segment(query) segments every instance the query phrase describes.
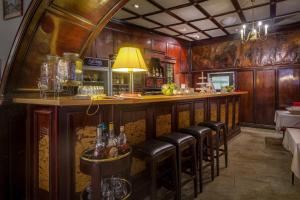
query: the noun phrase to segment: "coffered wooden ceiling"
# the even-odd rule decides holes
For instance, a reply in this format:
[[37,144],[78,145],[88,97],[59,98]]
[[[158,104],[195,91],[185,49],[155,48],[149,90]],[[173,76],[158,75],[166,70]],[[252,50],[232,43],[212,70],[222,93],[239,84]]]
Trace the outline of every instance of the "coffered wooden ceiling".
[[[191,41],[207,39],[234,34],[238,33],[242,24],[254,21],[261,21],[270,25],[272,28],[284,25],[297,23],[300,22],[300,0],[255,0],[253,7],[250,0],[130,0],[113,18],[172,36]],[[254,20],[252,17],[252,8],[254,12]]]

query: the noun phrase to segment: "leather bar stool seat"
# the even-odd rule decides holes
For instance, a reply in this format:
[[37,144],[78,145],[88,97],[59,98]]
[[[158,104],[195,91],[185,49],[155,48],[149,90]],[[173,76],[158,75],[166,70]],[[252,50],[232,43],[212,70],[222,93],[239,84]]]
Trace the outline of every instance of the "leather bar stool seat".
[[[210,167],[211,171],[211,179],[214,180],[214,155],[213,157],[214,150],[212,142],[212,131],[210,128],[202,126],[190,126],[192,127],[184,128],[180,129],[179,131],[183,133],[189,134],[196,138],[197,142],[196,148],[198,168],[197,168],[199,172],[199,182],[200,194],[203,190],[203,170],[208,167]],[[206,152],[207,159],[208,163],[204,165],[203,164],[204,156],[204,152]],[[210,151],[208,155],[207,151]],[[210,144],[207,143],[210,142]]]
[[[227,125],[226,124],[222,122],[212,121],[207,121],[205,122],[201,122],[197,125],[200,126],[205,126],[210,128],[214,131],[216,131],[216,136],[214,141],[215,143],[216,157],[215,155],[216,160],[217,170],[217,176],[219,176],[219,156],[220,158],[223,154],[225,157],[225,166],[227,169],[228,163],[228,146],[227,141],[228,141],[227,137],[228,133]],[[224,145],[224,148],[221,148],[222,145]],[[221,154],[220,152],[221,150]]]
[[[181,188],[187,183],[191,181],[195,182],[194,183],[194,197],[197,197],[197,186],[198,182],[197,173],[196,143],[196,139],[192,136],[191,135],[177,132],[173,132],[173,133],[166,135],[164,135],[156,139],[158,139],[167,142],[168,142],[176,146],[177,152],[178,182],[180,186],[179,185],[178,199],[181,199]],[[190,175],[190,177],[187,181],[182,182],[181,172],[183,172],[189,175]],[[183,165],[185,162],[189,166],[186,168],[191,170],[187,170],[183,169]]]
[[176,148],[174,145],[167,142],[151,139],[153,140],[148,140],[142,143],[137,144],[133,146],[133,156],[146,161],[147,165],[150,167],[151,185],[151,189],[150,194],[151,200],[155,200],[157,199],[156,194],[157,196],[157,177],[158,167],[160,163],[168,159],[171,159],[172,171],[174,179],[175,191],[175,199],[178,199],[179,185],[177,177],[178,176]]

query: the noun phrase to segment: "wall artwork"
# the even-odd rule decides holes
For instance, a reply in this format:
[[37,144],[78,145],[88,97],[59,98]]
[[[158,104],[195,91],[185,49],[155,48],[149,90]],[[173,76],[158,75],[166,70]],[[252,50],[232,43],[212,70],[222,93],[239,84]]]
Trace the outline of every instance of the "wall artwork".
[[21,16],[23,15],[23,0],[3,0],[3,19],[6,20]]
[[272,35],[265,41],[259,41],[252,43],[241,44],[240,40],[227,41],[195,46],[192,49],[192,53],[193,71],[199,71],[205,69],[211,70],[216,69],[241,68],[255,67],[277,65],[300,64],[300,31],[292,31],[284,33],[283,32]]

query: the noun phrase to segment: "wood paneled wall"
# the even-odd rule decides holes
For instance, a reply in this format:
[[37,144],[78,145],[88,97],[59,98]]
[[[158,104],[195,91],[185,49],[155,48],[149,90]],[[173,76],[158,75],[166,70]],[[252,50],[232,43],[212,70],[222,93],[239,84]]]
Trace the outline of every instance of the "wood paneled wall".
[[94,42],[91,46],[86,52],[84,56],[91,57],[109,58],[111,54],[116,54],[120,47],[129,45],[137,47],[141,49],[146,59],[152,57],[156,57],[160,58],[169,57],[175,59],[174,72],[175,80],[177,84],[183,83],[190,83],[190,76],[186,73],[190,71],[189,69],[189,50],[190,46],[189,42],[184,41],[170,37],[161,35],[147,31],[144,29],[129,25],[127,25],[115,22],[110,22],[98,36]]
[[[296,65],[291,65],[289,66],[274,66],[257,68],[237,69],[230,70],[235,72],[235,83],[238,90],[248,91],[248,95],[243,95],[241,98],[241,104],[240,121],[246,125],[274,125],[274,115],[276,110],[280,109],[284,109],[292,104],[293,101],[300,101],[300,66]],[[196,82],[201,73],[193,73],[193,80]],[[215,72],[215,69],[210,71],[206,71],[205,73],[211,72]],[[220,70],[223,71],[229,71],[227,70]]]
[[300,34],[300,30],[292,30],[294,31],[279,32],[270,36],[267,41],[241,45],[240,40],[234,40],[218,42],[213,40],[209,43],[205,44],[198,44],[192,47],[192,69],[194,84],[197,80],[197,77],[201,75],[201,71],[209,72],[222,71],[235,71],[236,77],[235,83],[237,89],[248,91],[248,95],[241,97],[241,110],[240,115],[241,122],[252,124],[273,125],[275,109],[283,109],[288,106],[294,101],[300,101]]

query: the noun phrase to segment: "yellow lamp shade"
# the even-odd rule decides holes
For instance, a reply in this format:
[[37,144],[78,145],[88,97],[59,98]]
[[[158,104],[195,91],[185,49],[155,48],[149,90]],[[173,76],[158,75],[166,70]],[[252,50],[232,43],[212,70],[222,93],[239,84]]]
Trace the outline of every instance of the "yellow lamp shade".
[[124,48],[120,48],[115,61],[113,65],[112,70],[118,72],[143,72],[148,71],[145,62],[139,49],[138,48],[130,47],[122,47]]

